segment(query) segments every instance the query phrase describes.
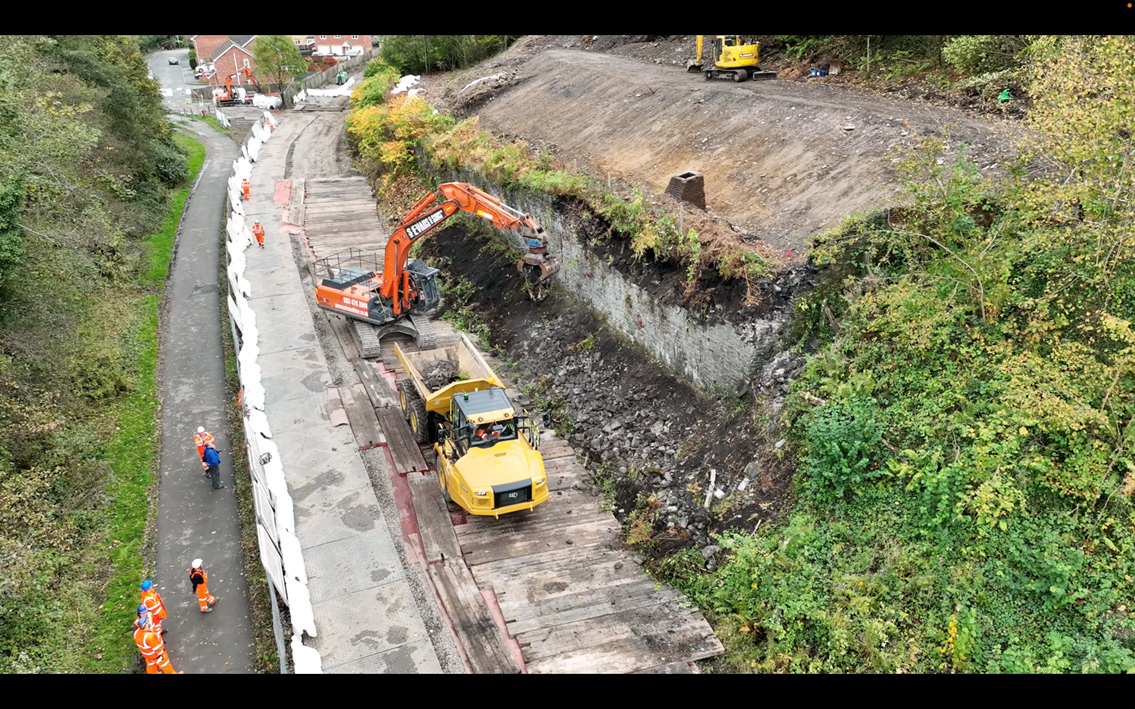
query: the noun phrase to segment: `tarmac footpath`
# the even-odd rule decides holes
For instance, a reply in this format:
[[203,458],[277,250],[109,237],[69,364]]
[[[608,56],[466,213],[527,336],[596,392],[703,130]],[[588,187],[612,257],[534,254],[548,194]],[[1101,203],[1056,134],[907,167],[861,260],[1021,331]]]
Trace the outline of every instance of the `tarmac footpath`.
[[[185,673],[253,673],[254,641],[240,539],[239,517],[232,470],[232,456],[244,453],[227,435],[225,361],[220,328],[222,324],[218,282],[221,253],[221,220],[226,204],[227,178],[240,149],[231,139],[198,122],[190,128],[207,147],[206,159],[182,217],[171,276],[166,287],[160,342],[162,417],[155,584],[170,615],[163,623],[165,644],[174,668]],[[214,490],[199,461],[193,439],[198,425],[213,433],[221,459],[220,480],[226,487]],[[201,614],[189,580],[189,567],[195,558],[202,558],[210,592],[219,599],[212,613]]]

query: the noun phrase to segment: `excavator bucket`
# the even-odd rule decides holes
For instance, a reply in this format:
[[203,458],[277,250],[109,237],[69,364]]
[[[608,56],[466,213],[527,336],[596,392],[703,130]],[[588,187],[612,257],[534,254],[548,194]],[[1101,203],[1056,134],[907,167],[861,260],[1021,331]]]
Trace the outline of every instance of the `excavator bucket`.
[[702,64],[696,61],[691,60],[687,61],[686,68],[687,73],[701,73],[703,69]]
[[560,270],[560,265],[555,258],[545,253],[527,253],[517,265],[518,270],[529,285],[539,285],[545,282]]
[[777,72],[770,70],[758,70],[750,71],[750,80],[756,81],[765,80],[773,80],[777,78]]

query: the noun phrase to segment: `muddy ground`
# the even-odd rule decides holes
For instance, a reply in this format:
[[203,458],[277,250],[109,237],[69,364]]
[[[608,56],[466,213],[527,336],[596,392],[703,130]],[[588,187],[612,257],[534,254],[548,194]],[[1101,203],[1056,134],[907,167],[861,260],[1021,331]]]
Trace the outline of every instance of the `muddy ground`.
[[689,37],[638,43],[616,37],[528,36],[500,56],[457,74],[426,78],[422,84],[424,99],[461,115],[478,115],[483,128],[552,151],[567,166],[612,176],[655,195],[664,191],[671,177],[691,170],[704,174],[708,213],[726,219],[750,242],[762,241],[784,255],[791,248],[797,256],[811,237],[834,226],[847,214],[879,207],[896,200],[900,186],[894,168],[901,151],[920,136],[941,133],[949,126],[952,151],[965,142],[984,175],[1004,174],[999,164],[1013,153],[1012,140],[1020,134],[1020,124],[919,101],[904,101],[867,92],[848,84],[787,81],[709,81],[685,71],[680,58],[692,53]]

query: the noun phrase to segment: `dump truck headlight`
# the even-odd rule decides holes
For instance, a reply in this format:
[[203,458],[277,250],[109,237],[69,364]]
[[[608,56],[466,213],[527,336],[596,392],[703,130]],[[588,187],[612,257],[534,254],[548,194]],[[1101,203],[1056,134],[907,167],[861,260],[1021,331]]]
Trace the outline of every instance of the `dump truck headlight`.
[[538,486],[539,485],[543,485],[545,482],[545,478],[537,478],[539,479],[535,479],[534,484]]
[[478,491],[473,493],[475,496],[479,497],[483,497],[487,496],[488,493],[485,491]]

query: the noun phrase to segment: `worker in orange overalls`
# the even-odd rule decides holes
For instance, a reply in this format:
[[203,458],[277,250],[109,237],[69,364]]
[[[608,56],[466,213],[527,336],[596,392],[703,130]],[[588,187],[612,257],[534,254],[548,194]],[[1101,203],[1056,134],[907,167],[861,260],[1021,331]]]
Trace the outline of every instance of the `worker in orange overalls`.
[[194,443],[200,458],[202,462],[202,466],[207,476],[208,472],[208,467],[204,460],[204,453],[206,446],[210,446],[215,447],[215,441],[212,435],[203,428],[199,426],[194,438]]
[[252,226],[252,232],[255,237],[257,242],[261,248],[264,248],[264,239],[265,231],[263,226],[257,219]]
[[249,180],[243,178],[242,183],[242,189],[243,197],[244,201],[250,201],[250,185]]
[[146,662],[147,668],[147,674],[156,674],[160,672],[168,674],[182,674],[182,672],[176,672],[169,659],[165,649],[161,634],[154,630],[152,617],[144,605],[139,605],[138,610],[138,618],[134,624],[134,639],[139,650]]
[[161,627],[162,622],[168,615],[163,602],[159,594],[153,588],[153,582],[150,580],[144,580],[141,585],[141,595],[142,605],[147,609],[151,616],[153,621],[155,631],[163,635],[168,632]]
[[201,559],[194,559],[190,571],[190,579],[198,600],[200,612],[205,613],[209,613],[213,611],[212,605],[214,605],[218,599],[210,594],[207,587],[207,574],[203,571]]

